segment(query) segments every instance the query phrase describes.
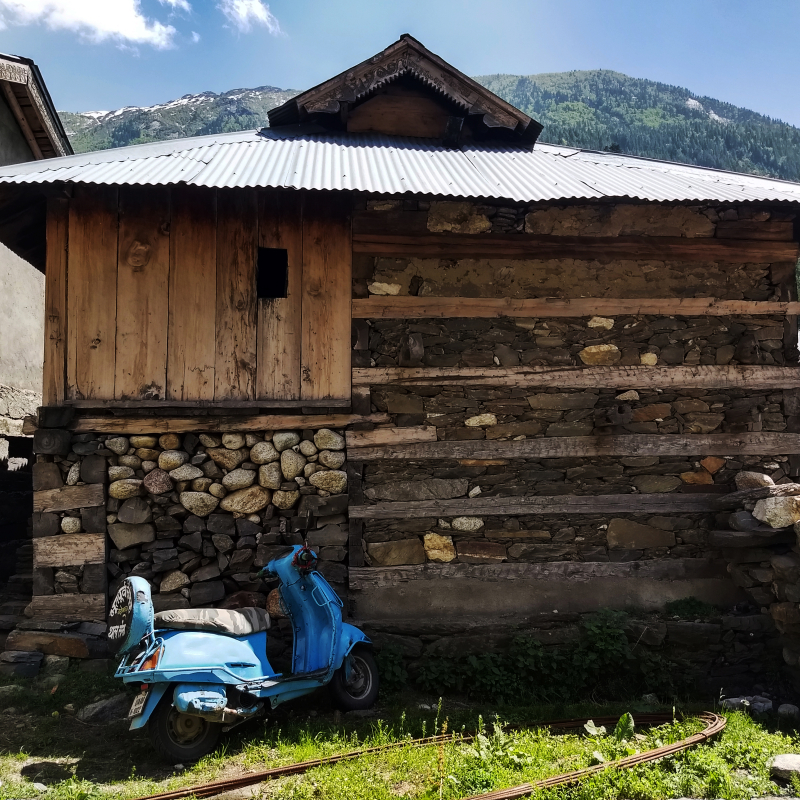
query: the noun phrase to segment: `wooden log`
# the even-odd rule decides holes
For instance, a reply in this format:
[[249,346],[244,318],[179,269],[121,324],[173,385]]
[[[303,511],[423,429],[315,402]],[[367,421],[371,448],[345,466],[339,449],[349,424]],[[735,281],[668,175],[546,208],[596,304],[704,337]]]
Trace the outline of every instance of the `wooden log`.
[[167,345],[169,307],[170,199],[168,190],[163,187],[122,186],[119,191],[119,233],[117,271],[117,306],[115,398],[121,399],[164,398],[166,391]]
[[733,531],[719,530],[709,532],[708,545],[712,548],[739,548],[762,547],[783,544],[793,544],[796,540],[796,535],[792,530],[786,531],[772,531],[770,535],[751,531]]
[[207,188],[177,186],[172,188],[172,218],[170,232],[169,306],[167,381],[167,397],[171,400],[213,400],[215,386],[216,320],[216,191]]
[[791,241],[793,237],[793,221],[769,220],[761,222],[749,220],[727,221],[717,221],[715,233],[717,238],[724,238],[754,240]]
[[661,261],[719,261],[728,263],[796,261],[799,246],[793,241],[771,241],[742,239],[635,236],[602,237],[513,234],[421,234],[413,235],[391,234],[360,234],[353,235],[353,252],[380,256],[434,258],[476,258],[609,260],[613,259],[632,260],[653,259]]
[[90,564],[101,564],[105,562],[105,534],[98,533],[88,534],[65,534],[56,536],[33,539],[34,568],[72,566]]
[[211,400],[138,400],[134,401],[114,400],[67,400],[64,405],[76,408],[111,409],[177,408],[206,409],[278,409],[285,408],[289,409],[307,407],[349,407],[351,402],[347,399],[339,400],[328,399],[322,400],[277,400],[273,399],[251,400],[229,400],[219,401]]
[[148,434],[199,432],[224,432],[270,430],[314,429],[323,427],[340,428],[359,422],[384,423],[391,421],[388,414],[378,413],[369,415],[343,414],[280,416],[275,415],[203,417],[85,417],[76,419],[69,428],[74,431],[83,432],[131,434],[137,433]]
[[99,506],[105,504],[104,489],[104,484],[89,484],[81,486],[67,486],[56,489],[41,491],[33,493],[33,512],[52,512]]
[[800,314],[800,302],[750,301],[729,301],[712,298],[667,298],[633,299],[583,298],[569,299],[547,298],[525,299],[509,298],[427,297],[403,296],[374,296],[364,299],[352,299],[353,319],[453,318],[550,317],[632,316],[647,315],[672,316],[710,316]]
[[63,198],[49,198],[47,205],[46,242],[44,358],[43,373],[43,405],[62,405],[65,399],[66,377],[67,274],[67,257],[69,214],[69,201]]
[[793,367],[772,367],[729,365],[660,367],[634,366],[554,367],[543,366],[523,367],[378,367],[353,369],[353,386],[378,386],[388,384],[403,386],[427,385],[440,386],[505,386],[519,388],[551,388],[557,385],[559,389],[634,388],[729,388],[768,389],[800,388],[800,370]]
[[800,484],[791,483],[772,486],[762,487],[730,493],[716,500],[717,509],[732,509],[740,507],[749,502],[755,502],[759,500],[774,497],[787,497],[800,495]]
[[62,622],[83,621],[104,621],[106,614],[106,599],[104,594],[60,594],[62,595],[34,596],[29,607],[34,617],[38,619]]
[[347,431],[345,435],[348,448],[357,447],[394,445],[407,444],[423,442],[433,442],[437,440],[436,428],[429,426],[420,426],[418,427],[392,427],[380,428],[370,431]]
[[683,559],[660,559],[629,562],[566,562],[478,564],[453,563],[447,564],[430,564],[410,566],[349,568],[349,585],[351,590],[383,589],[418,581],[442,581],[450,579],[474,579],[497,583],[504,581],[525,581],[533,585],[538,581],[557,581],[561,583],[584,582],[598,578],[612,579],[631,578],[671,581],[677,580],[727,577],[726,563],[723,559],[687,558]]
[[713,504],[707,496],[696,494],[665,494],[632,494],[584,496],[481,497],[465,499],[420,501],[382,502],[371,505],[350,506],[348,512],[351,519],[399,519],[468,516],[512,516],[568,514],[706,513],[713,510]]
[[77,186],[70,205],[67,291],[68,295],[67,352],[67,396],[71,398],[114,398],[116,320],[118,228],[118,189],[110,186]]
[[763,433],[674,435],[633,434],[617,436],[548,437],[512,441],[480,440],[458,441],[442,441],[404,445],[351,448],[347,457],[367,461],[402,459],[489,459],[624,456],[784,455],[800,452],[800,434]]
[[260,192],[258,196],[258,224],[259,246],[265,248],[278,248],[287,250],[288,269],[286,297],[258,300],[258,338],[257,397],[298,400],[301,394],[302,276],[303,263],[302,198],[298,193]]

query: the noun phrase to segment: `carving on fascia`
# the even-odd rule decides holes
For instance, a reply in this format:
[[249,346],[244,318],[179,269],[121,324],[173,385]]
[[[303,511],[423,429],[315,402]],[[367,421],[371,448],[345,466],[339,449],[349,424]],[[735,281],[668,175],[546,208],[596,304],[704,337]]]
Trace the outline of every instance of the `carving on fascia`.
[[54,149],[59,156],[63,156],[69,154],[61,137],[55,127],[45,104],[42,98],[35,80],[27,80],[26,89],[30,99]]
[[28,79],[29,67],[25,65],[7,61],[0,59],[0,80],[22,84],[28,84]]

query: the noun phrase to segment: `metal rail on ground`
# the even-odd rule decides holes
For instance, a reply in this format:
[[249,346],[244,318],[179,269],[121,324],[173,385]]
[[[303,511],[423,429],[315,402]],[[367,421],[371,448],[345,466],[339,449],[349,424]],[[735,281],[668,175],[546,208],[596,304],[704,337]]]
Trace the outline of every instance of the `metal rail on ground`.
[[[234,778],[143,797],[137,800],[180,800],[184,798],[207,798],[233,790],[291,775],[301,774],[315,768],[403,747],[424,747],[452,741],[469,742],[475,739],[473,735],[462,736],[458,734],[426,737],[351,751],[338,755],[286,765]],[[696,716],[705,722],[705,728],[700,732],[677,742],[617,760],[554,776],[543,780],[472,796],[462,800],[515,800],[529,795],[538,789],[575,784],[588,777],[610,769],[627,769],[671,755],[706,741],[723,730],[727,720],[712,712],[704,712]],[[579,729],[588,719],[570,719],[536,723],[535,727],[547,727],[559,730]],[[665,713],[637,715],[637,724],[650,725],[664,724],[673,721],[673,715]],[[614,725],[619,718],[615,716],[593,718],[596,725]]]

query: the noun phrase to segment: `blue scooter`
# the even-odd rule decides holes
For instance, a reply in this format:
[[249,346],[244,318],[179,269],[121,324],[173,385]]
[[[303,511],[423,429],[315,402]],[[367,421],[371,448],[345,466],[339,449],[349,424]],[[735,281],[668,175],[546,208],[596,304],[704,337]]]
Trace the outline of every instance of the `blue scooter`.
[[214,749],[221,733],[265,713],[265,709],[329,685],[334,704],[343,711],[371,708],[378,695],[378,672],[367,638],[360,630],[342,621],[342,602],[324,578],[316,570],[317,556],[307,545],[297,546],[286,556],[270,562],[260,574],[279,578],[281,606],[291,622],[294,638],[291,674],[276,673],[267,658],[266,650],[270,616],[263,608],[231,610],[202,608],[154,613],[149,583],[137,575],[125,579],[111,606],[108,634],[110,644],[122,658],[114,676],[142,687],[130,710],[131,730],[147,726],[156,752],[171,763],[195,761]]

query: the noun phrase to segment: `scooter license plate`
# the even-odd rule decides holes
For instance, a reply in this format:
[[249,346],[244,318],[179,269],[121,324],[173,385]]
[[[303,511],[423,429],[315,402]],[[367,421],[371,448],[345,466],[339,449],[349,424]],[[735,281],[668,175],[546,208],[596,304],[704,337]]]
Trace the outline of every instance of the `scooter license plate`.
[[149,693],[149,691],[142,691],[135,699],[128,713],[128,718],[132,718],[138,716],[143,712]]

